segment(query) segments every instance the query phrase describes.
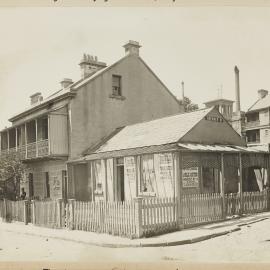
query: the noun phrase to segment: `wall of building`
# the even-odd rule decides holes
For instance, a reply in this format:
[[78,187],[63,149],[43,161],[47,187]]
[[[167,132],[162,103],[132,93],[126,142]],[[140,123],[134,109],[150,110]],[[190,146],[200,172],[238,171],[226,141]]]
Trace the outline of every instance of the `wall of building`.
[[46,196],[45,183],[45,172],[49,172],[50,194],[50,199],[55,199],[62,198],[62,170],[66,170],[66,166],[65,161],[55,160],[47,161],[33,162],[28,164],[28,170],[27,174],[25,178],[21,183],[21,188],[25,188],[26,193],[28,198],[29,194],[29,182],[27,177],[28,173],[33,173],[34,191],[34,196],[40,198],[38,199],[42,199]]
[[261,128],[260,131],[260,144],[266,144],[270,143],[270,129],[269,127],[267,128]]
[[259,113],[260,126],[261,125],[269,125],[270,121],[269,120],[269,109],[267,108],[268,109],[261,110]]
[[[181,112],[181,107],[174,97],[170,94],[160,81],[155,77],[137,56],[130,56],[125,58],[107,71],[90,82],[77,90],[77,95],[71,102],[70,106],[71,128],[71,159],[79,155],[93,144],[97,142],[103,137],[109,134],[118,127],[175,114]],[[121,86],[123,99],[112,98],[112,75],[120,75],[122,78]]]

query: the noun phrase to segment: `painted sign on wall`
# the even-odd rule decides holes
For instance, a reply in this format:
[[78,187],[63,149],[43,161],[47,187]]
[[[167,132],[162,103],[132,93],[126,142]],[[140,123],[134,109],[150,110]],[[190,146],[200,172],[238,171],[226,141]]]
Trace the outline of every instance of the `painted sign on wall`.
[[187,168],[182,170],[182,186],[185,188],[198,188],[199,186],[199,168],[197,167],[190,167],[192,168]]

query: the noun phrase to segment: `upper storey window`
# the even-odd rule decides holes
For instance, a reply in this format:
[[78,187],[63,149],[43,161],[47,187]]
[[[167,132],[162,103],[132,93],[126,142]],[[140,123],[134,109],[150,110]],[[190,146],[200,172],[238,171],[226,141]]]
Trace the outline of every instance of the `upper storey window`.
[[122,95],[121,82],[121,76],[117,75],[113,75],[112,78],[112,94],[115,96],[120,96]]

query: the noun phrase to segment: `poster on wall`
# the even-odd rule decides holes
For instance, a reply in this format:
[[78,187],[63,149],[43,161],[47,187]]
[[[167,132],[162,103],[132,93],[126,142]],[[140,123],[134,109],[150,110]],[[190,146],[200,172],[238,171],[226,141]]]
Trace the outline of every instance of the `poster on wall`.
[[61,189],[62,191],[61,183],[61,179],[58,178],[60,177],[56,174],[52,176],[52,197],[57,198],[59,197],[60,199],[61,195]]
[[124,163],[125,165],[126,176],[129,180],[129,182],[134,182],[136,179],[136,173],[135,162],[135,158],[133,157],[125,157]]
[[183,188],[198,188],[199,186],[199,168],[197,167],[190,167],[192,168],[183,169],[182,172],[182,184]]
[[172,180],[173,176],[173,163],[172,154],[168,153],[169,154],[160,154],[159,157],[159,161],[160,179],[163,180]]
[[125,191],[125,199],[128,200],[132,199],[132,198],[136,197],[136,171],[135,158],[133,157],[125,157],[124,160],[124,165]]

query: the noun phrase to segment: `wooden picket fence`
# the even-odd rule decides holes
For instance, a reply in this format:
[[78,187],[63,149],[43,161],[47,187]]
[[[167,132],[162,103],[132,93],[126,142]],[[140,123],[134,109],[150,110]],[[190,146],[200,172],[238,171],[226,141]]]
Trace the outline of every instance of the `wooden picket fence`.
[[17,221],[24,222],[24,201],[12,201],[6,200],[6,216],[7,220],[12,220]]
[[182,215],[184,226],[188,226],[208,222],[212,222],[222,220],[222,198],[220,194],[216,193],[210,194],[197,194],[183,195],[182,203],[181,208],[182,206]]
[[0,200],[0,216],[3,220],[10,221],[12,220],[26,222],[31,222],[35,225],[53,228],[65,228],[109,234],[132,238],[145,237],[177,230],[182,226],[186,227],[195,226],[199,224],[218,221],[236,215],[255,213],[270,210],[270,192],[266,190],[261,192],[244,192],[242,195],[242,208],[239,194],[226,194],[224,200],[225,204],[223,209],[223,199],[220,194],[195,194],[183,195],[181,201],[178,201],[174,198],[138,198],[132,201],[118,202],[86,202],[70,200],[66,203],[60,200],[34,201],[29,202],[21,201],[16,201]]
[[65,227],[65,207],[63,202],[61,201],[50,200],[46,201],[36,201],[32,202],[32,223],[36,225],[45,227],[54,228],[61,228]]
[[142,200],[141,210],[142,222],[142,235],[145,236],[163,233],[170,231],[176,230],[178,229],[177,212],[177,203],[175,198],[146,198]]
[[264,191],[258,192],[244,192],[243,195],[243,212],[248,214],[249,213],[254,213],[266,211],[268,207],[269,199],[269,191],[265,190]]
[[240,197],[238,193],[231,193],[229,194],[225,194],[225,212],[226,216],[229,216],[240,215],[241,206]]
[[136,228],[135,224],[136,214],[136,206],[134,201],[120,202],[106,202],[102,201],[96,202],[87,202],[75,201],[69,204],[68,226],[72,226],[72,229],[104,233],[115,235],[124,236],[132,238],[136,237]]
[[4,205],[4,200],[0,200],[0,217],[2,220],[6,218],[5,206]]

